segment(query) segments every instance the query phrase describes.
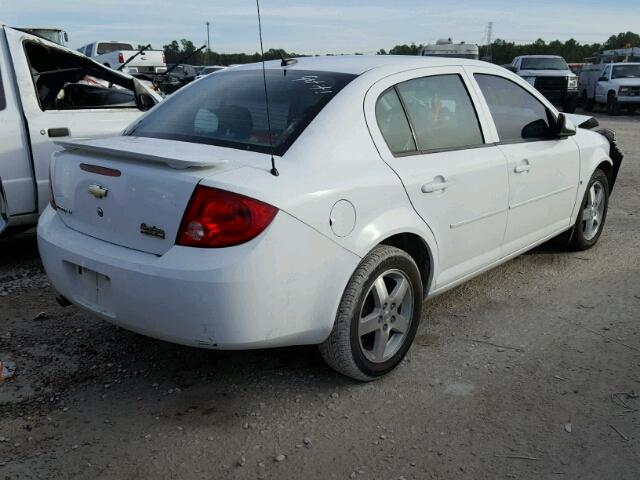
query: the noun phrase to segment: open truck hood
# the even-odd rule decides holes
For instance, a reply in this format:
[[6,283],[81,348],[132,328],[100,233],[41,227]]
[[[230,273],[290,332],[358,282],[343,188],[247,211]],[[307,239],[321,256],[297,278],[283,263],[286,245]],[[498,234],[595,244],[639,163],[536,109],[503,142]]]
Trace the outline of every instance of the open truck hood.
[[111,83],[130,90],[134,92],[138,92],[142,89],[153,98],[156,104],[162,101],[162,97],[147,85],[132,76],[122,72],[114,70],[101,64],[79,52],[60,45],[33,34],[23,29],[4,26],[2,28],[21,32],[25,39],[38,43],[42,46],[53,51],[57,51],[73,57],[80,65],[86,69],[89,74],[107,82]]

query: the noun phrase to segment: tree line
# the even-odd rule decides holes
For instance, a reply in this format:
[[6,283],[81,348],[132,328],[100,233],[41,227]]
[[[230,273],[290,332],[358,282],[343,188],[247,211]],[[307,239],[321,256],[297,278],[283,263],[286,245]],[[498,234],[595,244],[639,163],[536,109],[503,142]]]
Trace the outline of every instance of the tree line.
[[[628,46],[635,46],[640,47],[640,35],[633,32],[623,32],[612,36],[603,43],[581,43],[572,38],[566,41],[554,40],[548,43],[541,38],[529,44],[518,44],[501,39],[497,39],[489,45],[479,46],[480,58],[490,58],[493,63],[502,64],[510,63],[515,56],[529,54],[540,54],[559,55],[565,58],[567,62],[582,62],[586,58],[606,49],[624,48]],[[199,48],[190,39],[174,40],[163,47],[167,63],[171,64],[178,62],[196,65],[228,65],[258,62],[262,58],[260,52],[250,53],[221,53],[205,50],[195,53]],[[376,54],[383,55],[417,55],[423,44],[412,43],[395,46],[388,50],[380,49]],[[304,54],[289,52],[283,49],[271,48],[265,52],[265,60],[310,56]],[[190,54],[194,54],[187,60],[183,59]]]

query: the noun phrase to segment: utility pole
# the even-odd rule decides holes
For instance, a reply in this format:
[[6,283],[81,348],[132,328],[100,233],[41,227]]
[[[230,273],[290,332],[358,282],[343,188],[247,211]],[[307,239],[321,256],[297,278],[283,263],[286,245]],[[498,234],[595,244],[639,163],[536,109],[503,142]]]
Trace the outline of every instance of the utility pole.
[[207,32],[207,58],[206,60],[207,66],[210,62],[210,55],[211,51],[210,44],[210,22],[208,21],[206,22]]
[[487,35],[486,42],[487,48],[486,57],[488,57],[488,61],[492,62],[492,40],[493,26],[493,22],[489,20],[487,27]]

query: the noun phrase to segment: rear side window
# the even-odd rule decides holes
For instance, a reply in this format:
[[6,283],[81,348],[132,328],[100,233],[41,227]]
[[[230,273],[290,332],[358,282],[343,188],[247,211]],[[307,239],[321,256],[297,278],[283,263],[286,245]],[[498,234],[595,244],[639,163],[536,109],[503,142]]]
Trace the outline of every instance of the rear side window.
[[109,42],[100,42],[97,47],[97,54],[99,55],[115,51],[124,50],[133,50],[133,46],[127,43]]
[[460,76],[456,74],[425,77],[414,79],[398,84],[396,88],[405,108],[414,132],[418,150],[425,151],[460,148],[480,145],[484,142],[479,122],[470,97]]
[[396,90],[392,87],[382,94],[378,99],[376,105],[376,117],[378,125],[389,148],[395,154],[397,154],[415,151],[416,147],[409,123],[397,94]]
[[549,138],[553,135],[552,126],[555,122],[553,115],[542,103],[531,94],[515,83],[505,78],[486,74],[475,74],[475,78],[486,100],[498,132],[500,142],[508,142]]
[[[126,134],[136,136],[167,139],[223,146],[266,153],[271,152],[266,103],[262,69],[240,70],[229,69],[206,77],[174,94],[146,116]],[[356,76],[348,74],[319,71],[269,69],[265,72],[268,91],[272,143],[275,155],[283,155],[295,140],[329,101]]]

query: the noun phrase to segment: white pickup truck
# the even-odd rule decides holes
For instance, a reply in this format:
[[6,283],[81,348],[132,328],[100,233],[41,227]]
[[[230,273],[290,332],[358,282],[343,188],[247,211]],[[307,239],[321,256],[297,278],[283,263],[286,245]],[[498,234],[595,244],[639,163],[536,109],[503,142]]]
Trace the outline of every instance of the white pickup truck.
[[112,41],[95,41],[78,49],[79,52],[106,66],[117,70],[120,66],[126,63],[132,57],[136,56],[132,61],[126,64],[126,72],[132,74],[144,74],[153,75],[165,72],[167,68],[165,61],[164,52],[159,50],[144,50],[138,55],[139,50],[135,49],[131,43]]
[[610,115],[617,115],[622,107],[626,107],[629,111],[633,111],[640,106],[640,63],[623,62],[619,63],[585,65],[580,74],[580,90],[586,111],[591,111],[596,103],[606,105],[607,111]]
[[133,77],[110,69],[74,51],[25,32],[5,26],[0,21],[0,234],[8,227],[24,228],[36,224],[38,217],[48,202],[49,165],[52,154],[62,148],[53,142],[74,137],[97,137],[117,134],[147,110],[160,101],[160,97]]
[[507,68],[522,77],[544,95],[549,101],[560,106],[564,112],[575,113],[578,91],[578,78],[570,69],[563,57],[552,55],[524,55],[516,57]]

